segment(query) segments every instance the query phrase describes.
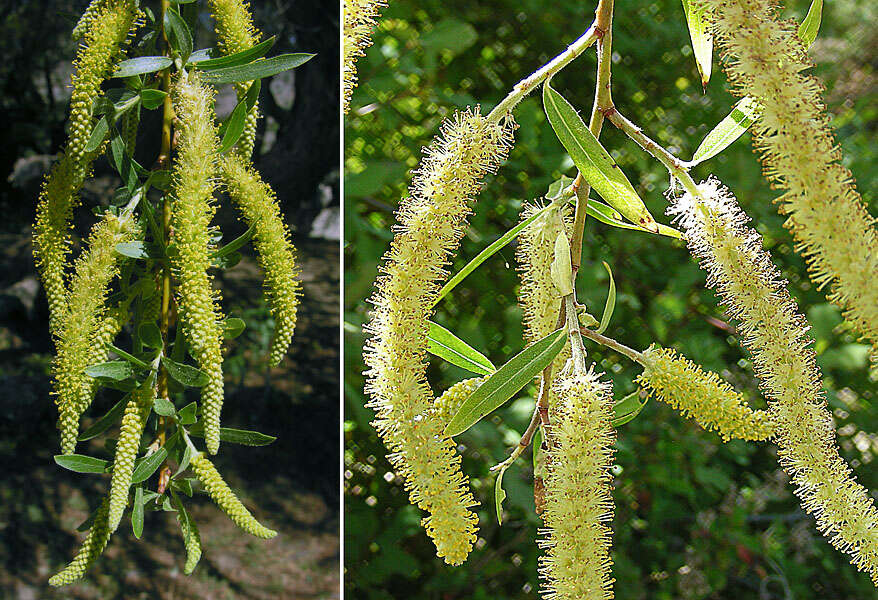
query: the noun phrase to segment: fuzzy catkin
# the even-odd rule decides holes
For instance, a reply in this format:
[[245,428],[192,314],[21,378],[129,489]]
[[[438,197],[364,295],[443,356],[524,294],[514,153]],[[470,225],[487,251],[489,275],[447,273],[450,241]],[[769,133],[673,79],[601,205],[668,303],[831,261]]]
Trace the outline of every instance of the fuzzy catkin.
[[545,497],[542,515],[544,526],[539,544],[545,551],[545,556],[539,558],[543,597],[549,600],[608,600],[613,598],[610,555],[611,531],[607,524],[612,521],[614,509],[611,494],[613,446],[616,434],[611,424],[613,414],[611,386],[591,370],[582,374],[571,374],[568,369],[559,374],[552,386],[557,401],[550,408],[552,442],[544,480]]
[[178,281],[177,300],[186,338],[200,369],[210,377],[201,394],[206,447],[214,455],[219,447],[220,414],[223,401],[223,379],[221,346],[223,337],[218,294],[212,289],[210,273],[212,247],[210,225],[215,212],[213,201],[215,182],[218,142],[212,105],[213,91],[200,83],[194,74],[189,74],[188,79],[181,79],[173,88],[174,107],[178,120],[178,155],[173,167],[173,189],[175,197],[172,213],[173,240],[176,250],[170,258]]
[[761,441],[771,437],[772,429],[768,413],[763,410],[753,410],[747,404],[746,399],[715,373],[705,371],[698,365],[671,349],[661,348],[652,345],[642,353],[645,369],[636,381],[649,395],[662,401],[691,418],[708,431],[716,430],[725,442],[734,439]]
[[872,347],[872,361],[878,361],[878,244],[875,218],[869,214],[850,173],[841,163],[841,153],[833,134],[822,97],[822,86],[814,76],[804,73],[813,65],[792,21],[780,21],[776,0],[705,0],[715,24],[716,40],[725,57],[725,67],[736,94],[753,96],[764,106],[762,116],[751,126],[754,147],[761,153],[765,176],[785,193],[778,199],[780,212],[788,216],[785,226],[792,231],[798,249],[807,260],[812,281],[820,287],[830,285],[829,299],[841,307],[845,318]]
[[72,31],[72,39],[75,41],[82,39],[91,28],[107,0],[91,0],[88,6],[77,22]]
[[101,150],[87,153],[85,149],[92,130],[92,108],[94,100],[102,95],[101,84],[109,75],[122,56],[121,48],[130,32],[138,26],[140,13],[134,0],[106,0],[97,5],[89,26],[84,32],[85,42],[79,49],[74,65],[69,121],[69,137],[64,153],[44,181],[38,202],[33,237],[34,258],[48,299],[50,318],[50,330],[57,335],[59,323],[66,309],[66,264],[70,249],[70,225],[74,209],[79,203],[78,194],[95,158]]
[[433,410],[436,419],[441,423],[445,424],[449,423],[463,403],[486,379],[486,377],[474,377],[457,382],[447,389],[434,403]]
[[61,448],[63,454],[73,453],[76,444],[80,417],[90,404],[94,393],[94,380],[83,372],[94,358],[99,358],[96,351],[110,334],[103,326],[115,327],[113,323],[105,324],[104,320],[108,315],[105,305],[110,283],[118,273],[120,256],[115,250],[116,244],[133,239],[134,227],[130,217],[120,217],[107,213],[102,220],[95,225],[88,240],[88,250],[77,259],[71,283],[67,309],[61,320],[56,341],[57,354],[53,362],[54,387],[60,416]]
[[745,225],[747,220],[731,194],[713,178],[700,185],[698,198],[687,194],[676,200],[669,212],[675,215],[684,229],[690,250],[708,274],[708,283],[721,296],[728,317],[737,320],[742,342],[752,354],[754,371],[769,402],[769,412],[781,464],[790,476],[804,509],[815,517],[818,527],[838,549],[849,554],[858,569],[867,570],[878,585],[878,512],[866,489],[856,482],[850,469],[837,452],[832,418],[825,404],[821,378],[807,331],[807,325],[768,254],[762,249],[761,236]]
[[135,460],[137,456],[144,427],[149,416],[156,396],[153,376],[148,378],[141,386],[132,391],[123,414],[114,457],[109,497],[108,527],[112,533],[117,529],[128,503],[129,493]]
[[191,466],[198,479],[205,488],[211,498],[223,512],[227,514],[237,526],[247,533],[265,539],[276,537],[277,532],[260,524],[246,508],[228,486],[212,463],[201,452],[191,459]]
[[298,275],[295,250],[290,240],[290,233],[282,217],[276,197],[271,187],[262,180],[254,168],[238,155],[229,155],[220,160],[224,180],[231,198],[241,212],[248,226],[255,226],[254,244],[258,254],[259,262],[265,273],[264,287],[271,312],[275,322],[275,329],[269,353],[269,362],[271,366],[279,365],[290,344],[295,330],[300,291],[300,285],[296,279]]
[[184,574],[189,575],[193,572],[201,557],[202,553],[200,535],[197,525],[189,514],[187,519],[183,519],[179,511],[177,517],[181,530],[187,555],[186,561],[184,565]]
[[[109,310],[101,320],[95,333],[88,354],[88,364],[92,365],[107,361],[109,350],[108,346],[114,341],[128,319],[128,311],[123,307],[117,307]],[[89,407],[94,398],[98,385],[97,380],[87,376],[86,383],[86,389],[84,393],[84,404]]]
[[[250,49],[259,42],[259,33],[253,24],[248,2],[241,0],[210,0],[210,5],[215,23],[215,28],[222,55],[228,55]],[[235,153],[244,159],[249,159],[253,153],[259,110],[257,101],[247,114],[243,132],[235,146]],[[235,86],[239,101],[244,97],[252,82],[237,82]]]
[[343,46],[343,101],[344,113],[348,112],[352,93],[357,84],[356,59],[365,55],[365,51],[372,43],[370,35],[379,15],[380,9],[386,6],[386,2],[379,0],[345,0],[343,9],[344,13],[343,31],[344,35]]
[[411,502],[430,514],[421,522],[437,547],[437,554],[450,564],[462,564],[476,541],[477,517],[469,508],[476,504],[460,467],[461,457],[457,454],[454,442],[443,434],[445,424],[430,413],[435,400],[426,379],[428,318],[441,283],[447,275],[444,267],[464,232],[470,203],[480,188],[481,179],[503,161],[512,142],[512,124],[488,122],[477,109],[457,113],[443,125],[440,134],[428,148],[410,187],[411,197],[403,201],[397,214],[396,235],[386,256],[371,302],[376,306],[366,332],[371,333],[365,352],[368,406],[376,410],[374,425],[390,451],[389,459],[406,482]]
[[51,577],[47,582],[54,587],[68,585],[80,579],[103,551],[111,534],[108,524],[108,500],[105,498],[95,515],[94,521],[76,556],[66,568]]

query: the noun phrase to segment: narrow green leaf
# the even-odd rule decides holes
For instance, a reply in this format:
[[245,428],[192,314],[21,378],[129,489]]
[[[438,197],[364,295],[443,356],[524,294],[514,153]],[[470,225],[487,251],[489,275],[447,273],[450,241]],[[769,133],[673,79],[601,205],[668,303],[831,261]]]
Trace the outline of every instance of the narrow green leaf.
[[808,11],[798,29],[798,36],[803,42],[806,48],[810,47],[816,39],[822,20],[823,0],[812,0]]
[[131,520],[133,533],[136,538],[140,540],[144,526],[144,510],[143,487],[139,485],[135,489],[135,493]]
[[161,56],[148,56],[133,58],[120,62],[116,70],[111,77],[115,78],[128,77],[141,74],[150,73],[165,69],[171,66],[173,62],[172,58]]
[[713,42],[705,9],[694,5],[691,0],[682,0],[683,6],[697,67],[700,75],[702,87],[706,87],[711,75]]
[[79,441],[86,441],[96,437],[108,429],[120,419],[123,413],[129,397],[127,395],[120,400],[106,413],[76,438]]
[[110,343],[107,347],[121,358],[138,367],[144,369],[151,369],[151,365]]
[[[277,439],[276,437],[254,431],[235,429],[220,427],[220,440],[224,442],[250,446],[264,446],[270,444]],[[202,424],[200,423],[188,430],[189,434],[198,437],[203,437],[204,433]]]
[[190,425],[196,422],[197,402],[191,402],[177,412],[178,417],[182,425]]
[[559,329],[527,347],[501,367],[480,385],[461,406],[445,429],[445,435],[450,436],[459,435],[507,401],[527,384],[552,361],[561,350],[566,342],[566,331]]
[[192,36],[186,23],[180,15],[174,10],[166,10],[164,17],[164,26],[170,45],[179,55],[185,65],[193,50],[193,45]]
[[148,184],[162,191],[170,191],[171,183],[171,172],[168,170],[157,170],[151,171],[147,181]]
[[161,397],[154,398],[153,409],[154,411],[161,416],[170,417],[176,415],[176,409],[173,403],[169,399]]
[[96,123],[93,129],[85,149],[86,152],[93,152],[103,143],[109,130],[109,124],[106,116],[102,116]]
[[208,375],[202,371],[194,367],[174,361],[166,357],[162,357],[161,361],[167,370],[168,374],[176,381],[181,384],[188,387],[202,387],[208,383],[209,379]]
[[238,337],[244,330],[246,326],[245,322],[239,318],[230,317],[224,320],[223,325],[223,329],[224,339],[229,340]]
[[540,457],[542,441],[542,428],[538,426],[532,439],[532,455],[534,475],[542,475],[539,471],[540,465]]
[[243,256],[240,252],[233,252],[231,253],[213,258],[211,264],[214,267],[221,269],[226,269],[231,268],[238,264],[242,260]]
[[182,457],[179,462],[177,470],[173,475],[173,477],[177,477],[181,473],[187,469],[190,463],[192,456],[192,452],[190,444],[185,444],[183,453]]
[[109,465],[108,461],[85,455],[77,454],[70,454],[66,455],[55,455],[54,460],[59,466],[77,473],[104,473]]
[[255,233],[256,223],[254,222],[242,235],[212,253],[211,258],[220,258],[228,255],[238,250],[242,247],[252,238]]
[[115,250],[120,254],[127,257],[137,259],[145,259],[150,258],[150,253],[148,252],[146,243],[142,241],[133,241],[131,242],[125,242],[117,244]]
[[193,488],[190,479],[186,478],[182,479],[173,479],[170,484],[173,488],[175,490],[185,494],[191,498],[193,495]]
[[640,390],[638,390],[628,395],[614,405],[614,416],[611,422],[613,427],[619,427],[629,422],[638,416],[648,402],[648,396],[641,401],[640,394]]
[[605,332],[610,322],[614,310],[616,298],[616,288],[612,272],[610,267],[607,262],[601,261],[608,273],[609,279],[609,286],[608,295],[599,327],[597,333],[601,334]]
[[143,482],[150,478],[164,461],[167,458],[168,452],[166,448],[162,447],[154,453],[144,458],[139,459],[136,461],[131,483],[136,484]]
[[250,111],[255,105],[258,100],[261,87],[261,80],[257,79],[252,82],[245,95],[244,100],[247,106],[247,110]]
[[203,78],[204,82],[215,85],[253,80],[271,76],[300,66],[312,58],[315,54],[299,53],[285,54],[267,59],[258,60],[247,64],[221,68],[204,72]]
[[428,336],[428,352],[433,354],[455,365],[481,375],[488,375],[497,370],[489,359],[458,338],[451,332],[445,328],[431,321]]
[[84,372],[91,377],[108,379],[118,381],[134,376],[134,372],[129,362],[122,360],[115,360],[92,365],[86,368]]
[[189,64],[195,62],[199,69],[206,71],[248,64],[266,55],[276,42],[276,36],[272,36],[266,40],[248,49],[226,56],[211,58],[201,59],[199,54],[198,60],[194,61],[190,57]]
[[186,65],[191,65],[200,63],[212,59],[211,55],[217,51],[212,47],[210,48],[206,48],[193,51],[188,60]]
[[585,179],[596,192],[611,206],[632,222],[654,233],[659,231],[654,219],[620,168],[588,128],[568,101],[550,86],[550,81],[546,81],[543,87],[543,96],[544,110],[558,138]]
[[502,502],[506,499],[507,495],[502,486],[502,479],[507,467],[502,467],[498,473],[495,482],[494,497],[496,513],[497,515],[498,525],[502,525]]
[[229,117],[219,128],[219,134],[222,139],[218,152],[223,153],[230,149],[238,140],[243,132],[248,111],[245,99],[238,103]]
[[[586,213],[590,216],[603,223],[619,228],[644,232],[653,233],[653,232],[645,228],[622,221],[615,216],[619,213],[608,206],[593,199],[589,199],[586,209]],[[658,234],[676,239],[682,239],[682,233],[676,229],[662,223],[656,222],[658,229]]]
[[147,109],[155,109],[162,105],[168,94],[162,90],[152,89],[142,89],[140,94],[142,105]]
[[739,138],[758,117],[761,107],[758,101],[748,96],[738,101],[727,116],[706,136],[699,146],[689,164],[693,166],[717,155]]
[[139,330],[139,335],[142,342],[149,347],[158,349],[163,347],[163,342],[161,333],[157,325],[152,322],[141,323]]

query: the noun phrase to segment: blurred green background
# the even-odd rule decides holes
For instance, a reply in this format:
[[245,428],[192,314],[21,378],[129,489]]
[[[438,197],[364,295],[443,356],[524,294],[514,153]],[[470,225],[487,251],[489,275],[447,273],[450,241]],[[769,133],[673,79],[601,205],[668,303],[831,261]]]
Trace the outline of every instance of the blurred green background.
[[[532,410],[532,388],[458,439],[480,508],[480,538],[466,565],[445,567],[419,525],[421,512],[409,505],[401,481],[394,477],[363,403],[362,326],[380,258],[390,241],[393,214],[421,152],[452,109],[479,102],[488,110],[519,80],[559,52],[592,22],[593,2],[518,0],[425,0],[418,3],[400,0],[386,8],[367,55],[357,63],[361,81],[346,117],[345,314],[345,588],[357,600],[393,598],[534,598],[537,594],[537,518],[533,511],[531,454],[527,453],[504,477],[508,497],[502,529],[493,513],[493,478],[487,467],[505,458]],[[770,444],[723,443],[663,405],[649,403],[639,418],[620,429],[615,473],[614,570],[618,599],[860,599],[876,597],[873,585],[815,530],[813,520],[801,511]],[[617,310],[607,334],[637,349],[654,342],[677,348],[746,392],[754,405],[763,406],[748,361],[704,283],[704,276],[680,242],[616,229],[589,220],[578,293],[596,315],[604,307],[608,281],[600,260],[612,265],[618,288]],[[842,451],[864,485],[878,490],[875,381],[869,377],[866,350],[845,328],[836,309],[812,286],[771,201],[778,194],[767,187],[746,135],[722,154],[695,169],[698,180],[713,172],[736,193],[809,318]],[[718,64],[706,93],[702,93],[679,0],[618,3],[615,19],[613,97],[620,109],[660,142],[686,160],[734,102]],[[875,215],[875,4],[841,0],[827,4],[819,36],[812,50],[847,165],[858,179],[861,193]],[[532,96],[516,110],[516,145],[500,174],[487,180],[453,271],[517,222],[521,202],[542,196],[551,181],[575,170],[546,121],[539,100]],[[513,245],[491,258],[440,304],[435,318],[500,365],[522,347]],[[666,172],[607,124],[602,138],[656,217],[664,221]],[[555,78],[555,87],[587,115],[592,103],[595,59],[590,51]],[[639,369],[615,354],[587,343],[591,358],[613,380],[617,398],[632,391]],[[470,374],[436,359],[428,374],[438,392]],[[795,0],[783,14],[800,20],[809,6],[807,0]]]

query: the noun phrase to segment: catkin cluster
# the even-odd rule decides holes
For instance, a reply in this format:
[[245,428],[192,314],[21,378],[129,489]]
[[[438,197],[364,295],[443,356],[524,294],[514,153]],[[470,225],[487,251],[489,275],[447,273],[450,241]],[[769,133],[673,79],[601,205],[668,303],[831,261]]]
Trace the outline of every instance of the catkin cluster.
[[591,370],[581,374],[572,374],[568,368],[554,380],[553,390],[556,401],[550,408],[551,433],[552,439],[544,477],[545,493],[542,516],[544,527],[539,545],[547,552],[540,560],[543,595],[547,600],[608,600],[613,598],[610,555],[611,531],[608,524],[613,518],[610,469],[614,452],[615,431],[610,423],[613,415],[611,385],[603,381]]
[[171,257],[177,281],[177,300],[184,330],[191,352],[209,379],[201,393],[206,445],[211,454],[218,452],[220,414],[223,402],[222,343],[223,338],[217,294],[212,287],[212,277],[210,273],[212,245],[210,224],[215,212],[213,199],[216,183],[218,141],[213,112],[213,92],[199,81],[194,73],[178,80],[173,90],[174,106],[178,120],[178,155],[173,167],[173,190],[175,197],[172,214],[173,239],[175,250]]
[[708,283],[721,296],[728,316],[738,321],[743,343],[752,355],[754,369],[769,403],[770,416],[781,464],[791,477],[804,509],[815,517],[818,527],[838,549],[849,554],[856,568],[868,571],[878,585],[878,512],[866,489],[856,482],[848,466],[838,453],[832,419],[824,400],[821,378],[807,332],[807,325],[768,254],[763,250],[759,234],[745,225],[747,219],[730,193],[714,179],[701,183],[698,196],[687,194],[676,200],[670,211],[683,226],[690,250],[708,274]]
[[815,77],[804,73],[812,64],[792,22],[779,20],[775,0],[704,0],[712,12],[717,42],[726,57],[726,70],[737,94],[753,96],[764,106],[761,116],[752,126],[754,146],[761,154],[766,177],[786,192],[779,198],[780,210],[789,217],[785,224],[791,231],[808,263],[812,280],[819,286],[831,285],[830,299],[842,307],[846,319],[872,346],[873,361],[878,359],[878,249],[876,219],[869,214],[850,173],[841,163],[841,154],[834,138],[822,98],[822,87]]
[[638,378],[637,383],[652,396],[666,403],[686,416],[694,418],[697,423],[708,431],[716,430],[724,441],[735,439],[759,441],[768,439],[773,434],[768,412],[761,410],[754,410],[749,407],[744,397],[714,373],[703,371],[700,366],[671,349],[659,348],[653,345],[642,353],[643,372]]
[[264,286],[271,312],[275,322],[275,330],[269,353],[270,366],[279,364],[291,343],[296,323],[300,287],[296,278],[298,274],[295,261],[295,249],[290,240],[290,233],[282,218],[276,196],[270,186],[263,181],[253,167],[238,155],[228,155],[221,160],[221,169],[230,197],[240,210],[247,225],[255,227],[254,242],[260,264],[265,274]]
[[357,84],[356,58],[366,55],[365,51],[372,43],[370,35],[382,7],[386,6],[386,2],[379,0],[344,0],[343,49],[343,101],[344,113],[348,112],[352,93]]
[[412,502],[430,514],[422,523],[437,547],[437,554],[450,564],[462,564],[476,540],[477,517],[470,509],[475,503],[459,464],[461,459],[452,440],[443,435],[445,425],[431,411],[435,400],[425,377],[428,319],[441,282],[447,275],[444,267],[464,232],[470,204],[486,174],[493,171],[505,157],[511,144],[512,124],[488,122],[477,110],[461,111],[443,125],[441,132],[428,149],[410,187],[411,197],[403,201],[398,212],[397,233],[386,256],[372,301],[375,308],[366,331],[372,335],[366,346],[367,381],[366,391],[377,414],[374,425],[390,451],[389,458],[405,481]]

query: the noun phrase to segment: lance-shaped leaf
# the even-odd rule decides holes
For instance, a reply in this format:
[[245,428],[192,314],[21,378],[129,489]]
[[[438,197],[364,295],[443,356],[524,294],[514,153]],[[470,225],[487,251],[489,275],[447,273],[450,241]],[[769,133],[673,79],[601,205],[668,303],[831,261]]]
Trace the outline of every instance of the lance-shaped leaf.
[[219,136],[221,136],[222,140],[218,153],[223,153],[230,149],[238,140],[243,132],[248,111],[246,100],[242,100],[236,106],[227,120],[223,122],[218,131]]
[[272,36],[266,40],[252,47],[230,55],[213,58],[209,58],[209,50],[202,50],[190,56],[189,64],[197,64],[199,69],[204,70],[211,70],[247,64],[264,56],[273,46],[276,40],[276,36]]
[[[220,440],[223,442],[232,443],[249,446],[262,446],[269,445],[278,438],[255,431],[244,430],[220,427]],[[188,430],[189,434],[198,437],[204,437],[203,425],[199,423]]]
[[502,486],[502,479],[507,467],[503,466],[499,471],[496,478],[495,483],[494,497],[496,513],[497,515],[498,525],[502,525],[502,502],[506,499],[507,495]]
[[640,394],[640,389],[624,397],[624,398],[614,405],[614,416],[611,421],[612,427],[618,427],[629,422],[638,416],[648,402],[648,397],[641,399]]
[[139,540],[143,532],[144,522],[144,510],[143,487],[139,485],[135,488],[135,494],[131,519],[133,534]]
[[713,42],[704,8],[695,6],[691,0],[682,0],[684,10],[696,63],[701,78],[702,88],[706,87],[711,75]]
[[659,231],[654,219],[620,168],[587,127],[576,111],[565,98],[550,86],[550,80],[543,85],[543,96],[544,110],[559,140],[566,149],[577,168],[592,188],[611,206],[633,223],[637,224],[654,233]]
[[559,329],[529,346],[515,356],[481,384],[460,407],[444,431],[447,436],[454,436],[464,432],[481,419],[503,404],[519,391],[550,363],[566,344],[566,331]]
[[144,458],[139,459],[136,461],[134,470],[131,481],[132,485],[140,483],[150,478],[168,456],[168,451],[166,447],[162,447],[154,453]]
[[823,0],[812,0],[809,9],[798,30],[798,36],[803,42],[806,48],[809,48],[815,41],[821,24],[822,18]]
[[112,77],[117,78],[125,77],[158,71],[170,67],[173,63],[173,59],[163,56],[149,56],[133,58],[120,62]]
[[120,360],[99,363],[88,367],[83,371],[91,377],[108,379],[116,381],[123,380],[134,375],[134,371],[128,362]]
[[457,337],[447,329],[433,322],[429,322],[428,343],[427,351],[455,365],[481,375],[488,375],[497,370],[489,359]]
[[739,138],[758,117],[761,107],[758,101],[750,97],[744,97],[736,103],[729,114],[707,135],[699,146],[689,164],[693,166],[717,155]]
[[120,400],[106,413],[96,421],[91,426],[78,436],[77,441],[86,441],[96,437],[108,429],[120,419],[123,413],[129,397],[127,394]]
[[194,367],[174,361],[166,357],[162,357],[161,360],[169,375],[176,381],[185,386],[192,387],[203,387],[208,383],[209,379],[208,375],[202,371]]
[[607,328],[610,322],[614,310],[616,298],[616,288],[612,272],[610,266],[605,261],[601,261],[608,273],[609,279],[609,286],[608,295],[601,320],[597,333],[602,334]]
[[102,473],[106,471],[109,465],[108,461],[85,455],[75,454],[69,454],[65,455],[55,455],[54,460],[58,465],[66,469],[79,473]]
[[212,85],[256,80],[264,77],[272,76],[284,71],[300,66],[312,58],[315,54],[301,53],[281,55],[267,59],[259,60],[243,65],[221,68],[204,72],[202,80]]

